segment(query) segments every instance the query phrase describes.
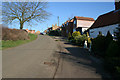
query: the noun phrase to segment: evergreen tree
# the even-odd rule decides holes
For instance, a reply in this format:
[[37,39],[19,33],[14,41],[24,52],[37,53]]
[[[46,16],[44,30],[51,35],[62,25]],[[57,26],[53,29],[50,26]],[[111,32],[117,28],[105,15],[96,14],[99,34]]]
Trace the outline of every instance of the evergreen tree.
[[115,38],[117,41],[120,47],[120,23],[119,26],[118,26],[116,31],[115,32]]

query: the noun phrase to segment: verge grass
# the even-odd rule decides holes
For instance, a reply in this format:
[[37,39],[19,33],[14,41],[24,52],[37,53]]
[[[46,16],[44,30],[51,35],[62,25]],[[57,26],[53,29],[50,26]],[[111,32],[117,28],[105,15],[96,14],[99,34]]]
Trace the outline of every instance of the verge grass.
[[20,40],[14,41],[10,40],[6,41],[2,40],[1,43],[2,41],[2,45],[0,46],[1,48],[0,49],[4,49],[18,46],[19,45],[27,43],[32,41],[36,39],[37,37],[37,35],[33,34],[29,34],[30,39],[28,40]]

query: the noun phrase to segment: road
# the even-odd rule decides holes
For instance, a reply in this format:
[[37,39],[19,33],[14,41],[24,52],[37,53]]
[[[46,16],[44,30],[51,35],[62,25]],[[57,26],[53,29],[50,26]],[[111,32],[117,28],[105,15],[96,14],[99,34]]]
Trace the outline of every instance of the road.
[[84,78],[87,78],[88,80],[91,79],[108,80],[112,78],[110,76],[104,69],[103,64],[102,60],[101,60],[90,55],[89,51],[88,51],[85,49],[81,47],[75,46],[77,45],[72,45],[72,44],[67,42],[67,41],[62,38],[58,38],[59,45],[61,46],[61,49],[59,53],[60,55],[59,66],[56,73],[55,78],[77,78],[81,80]]
[[[84,49],[70,44],[65,41],[61,38],[56,41],[52,38],[48,36],[44,36],[40,35],[42,36],[38,36],[37,40],[34,41],[17,47],[9,49],[3,51],[2,55],[3,59],[3,78],[98,78],[102,80],[104,78],[108,78],[110,77],[104,70],[100,60],[97,59],[89,55],[89,52]],[[55,64],[50,64],[53,63]]]
[[[53,78],[56,68],[56,65],[54,65],[50,63],[55,63],[57,61],[57,57],[55,56],[59,49],[58,48],[57,44],[51,37],[39,35],[37,39],[37,40],[31,42],[23,45],[21,45],[17,47],[4,50],[3,50],[2,54],[2,58],[3,66],[2,64],[3,70],[2,68],[3,72],[2,74],[3,78]],[[44,64],[45,63],[47,64]]]

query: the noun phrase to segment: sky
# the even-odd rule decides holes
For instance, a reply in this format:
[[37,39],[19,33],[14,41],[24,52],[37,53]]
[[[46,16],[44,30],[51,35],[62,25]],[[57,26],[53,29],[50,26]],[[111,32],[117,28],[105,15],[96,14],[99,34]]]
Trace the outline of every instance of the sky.
[[[99,16],[106,13],[111,11],[115,9],[115,7],[114,2],[48,2],[48,6],[46,10],[52,15],[47,18],[50,18],[41,23],[36,23],[31,26],[25,25],[24,24],[24,29],[29,28],[27,29],[31,29],[33,30],[42,32],[49,27],[53,26],[51,25],[53,24],[57,24],[58,22],[57,16],[58,17],[59,15],[59,26],[70,18],[73,18],[75,16],[90,17],[95,19],[95,21],[98,17]],[[19,23],[16,22],[14,25],[14,21],[13,24],[8,26],[11,28],[15,28],[19,29]]]

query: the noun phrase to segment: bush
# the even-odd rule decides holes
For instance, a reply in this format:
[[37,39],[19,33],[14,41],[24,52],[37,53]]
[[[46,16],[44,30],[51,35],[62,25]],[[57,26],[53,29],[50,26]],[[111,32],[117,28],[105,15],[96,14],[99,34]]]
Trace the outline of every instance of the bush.
[[70,31],[68,35],[68,40],[71,40],[72,38]]
[[49,35],[52,36],[61,36],[61,32],[58,30],[53,30],[49,32]]
[[112,41],[109,46],[106,52],[106,57],[116,57],[120,56],[120,48],[117,42],[116,41]]
[[104,45],[106,48],[107,51],[107,47],[108,48],[110,43],[111,43],[112,40],[113,42],[113,38],[109,31],[108,31],[106,36],[105,39],[105,45]]
[[2,40],[14,40],[12,41],[21,40],[28,40],[29,38],[28,33],[26,31],[22,30],[15,29],[11,29],[4,27],[2,27]]
[[75,42],[81,46],[84,46],[84,41],[87,40],[87,36],[84,34],[82,35],[76,36],[75,38]]
[[75,38],[75,37],[80,35],[82,34],[78,31],[76,31],[72,33],[72,37]]
[[92,41],[92,45],[91,49],[95,56],[96,55],[102,57],[104,57],[105,53],[106,50],[104,49],[106,49],[104,45],[105,45],[105,37],[101,35],[98,35],[98,37],[93,39]]

